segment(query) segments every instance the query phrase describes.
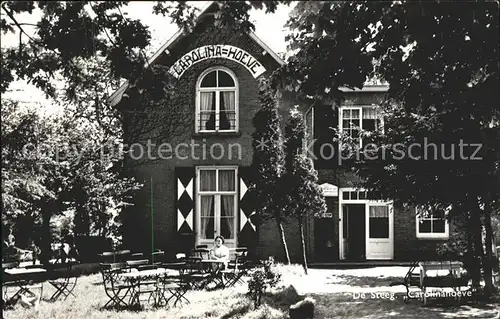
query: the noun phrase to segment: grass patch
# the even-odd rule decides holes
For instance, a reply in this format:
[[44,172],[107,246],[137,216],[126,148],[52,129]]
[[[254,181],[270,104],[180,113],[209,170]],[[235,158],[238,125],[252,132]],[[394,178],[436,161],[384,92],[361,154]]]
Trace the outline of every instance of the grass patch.
[[[26,309],[17,304],[13,310],[4,310],[4,319],[33,319],[37,318],[66,319],[91,318],[96,319],[129,319],[136,318],[149,319],[172,318],[185,319],[214,318],[231,319],[288,319],[288,309],[290,305],[306,297],[293,287],[300,282],[311,282],[311,286],[320,285],[334,275],[341,279],[341,284],[379,286],[382,290],[388,288],[381,284],[392,281],[392,277],[369,277],[344,275],[330,271],[323,271],[305,276],[301,267],[290,267],[291,271],[287,272],[288,266],[281,265],[280,271],[284,271],[284,281],[281,286],[266,293],[263,297],[264,305],[254,310],[252,301],[246,296],[247,286],[243,285],[222,290],[210,291],[189,291],[186,295],[192,303],[175,308],[154,309],[148,306],[143,311],[117,310],[99,310],[107,301],[101,282],[101,276],[97,274],[79,278],[75,291],[76,297],[70,297],[65,301],[48,302],[43,300],[37,308]],[[341,293],[311,293],[306,294],[316,300],[315,319],[337,318],[416,318],[420,317],[428,319],[471,318],[494,318],[498,313],[495,301],[488,303],[467,303],[459,306],[433,303],[425,307],[417,299],[405,304],[400,296],[394,300],[384,299],[354,299],[352,295]],[[46,300],[55,290],[46,282],[43,295]]]

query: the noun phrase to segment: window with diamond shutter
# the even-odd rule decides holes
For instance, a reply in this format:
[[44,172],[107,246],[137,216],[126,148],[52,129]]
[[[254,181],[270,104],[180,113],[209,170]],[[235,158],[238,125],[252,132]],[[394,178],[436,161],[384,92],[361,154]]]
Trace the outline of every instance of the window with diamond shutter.
[[192,233],[194,229],[195,195],[194,193],[195,173],[195,167],[175,167],[175,173],[177,186],[176,199],[177,231],[180,233]]

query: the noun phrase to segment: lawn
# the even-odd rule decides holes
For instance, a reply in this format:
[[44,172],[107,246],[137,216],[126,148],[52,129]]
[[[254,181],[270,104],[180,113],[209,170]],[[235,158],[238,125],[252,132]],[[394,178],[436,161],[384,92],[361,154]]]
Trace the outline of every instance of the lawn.
[[[192,304],[174,308],[153,309],[149,307],[141,311],[99,310],[107,299],[102,287],[100,274],[81,277],[75,290],[76,298],[70,297],[65,301],[57,301],[53,303],[43,301],[35,308],[26,309],[17,304],[13,310],[6,310],[3,317],[7,319],[50,318],[60,319],[97,318],[125,319],[130,318],[177,318],[192,319],[196,318],[251,319],[269,319],[288,318],[288,307],[306,296],[312,296],[316,301],[315,318],[465,318],[498,318],[498,311],[493,303],[467,303],[460,306],[435,302],[425,307],[417,300],[407,304],[402,301],[403,287],[389,287],[389,282],[401,280],[407,268],[401,267],[379,267],[367,269],[337,270],[311,269],[306,277],[298,266],[278,266],[279,270],[282,274],[282,283],[275,289],[267,293],[264,299],[266,304],[255,310],[251,302],[245,295],[246,285],[215,291],[190,291],[187,295]],[[53,290],[45,283],[43,297],[48,298]],[[365,299],[359,297],[364,291]]]

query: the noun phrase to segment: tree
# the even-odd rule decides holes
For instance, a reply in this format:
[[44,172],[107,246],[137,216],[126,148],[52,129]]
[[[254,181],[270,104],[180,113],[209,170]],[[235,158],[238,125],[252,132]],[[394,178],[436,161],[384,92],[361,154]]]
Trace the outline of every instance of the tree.
[[326,211],[326,206],[323,194],[317,182],[317,171],[313,168],[312,161],[307,155],[304,148],[306,139],[306,126],[302,114],[296,110],[292,110],[291,115],[285,129],[285,170],[282,176],[280,186],[284,193],[285,203],[285,211],[287,215],[296,218],[298,225],[301,241],[301,251],[302,265],[306,274],[308,270],[303,227],[305,221],[312,216],[319,216]]
[[[111,107],[102,96],[107,96],[127,80],[130,87],[149,85],[151,81],[140,81],[144,78],[161,80],[164,75],[147,62],[146,51],[150,49],[151,36],[147,26],[139,20],[128,17],[125,11],[130,2],[118,1],[95,2],[91,1],[71,2],[4,1],[1,5],[2,14],[1,29],[3,34],[14,34],[19,36],[18,46],[6,47],[2,46],[2,52],[0,93],[4,93],[13,81],[23,79],[34,85],[51,97],[60,95],[75,103],[82,98],[100,99],[100,103],[93,109],[93,117],[110,111]],[[254,25],[249,19],[249,11],[255,9],[273,13],[280,1],[242,1],[235,2],[213,1],[219,8],[215,22],[222,27],[229,25],[240,30],[254,30]],[[152,14],[165,16],[185,31],[190,31],[194,26],[199,9],[185,1],[157,1],[152,8]],[[98,77],[89,65],[92,61],[107,71],[101,72]],[[40,15],[39,21],[25,20],[28,15]],[[78,92],[87,92],[91,94],[82,97]],[[59,88],[59,83],[65,83],[63,89]],[[286,4],[291,1],[281,1]]]
[[248,190],[255,195],[256,208],[258,219],[259,226],[266,221],[274,219],[277,227],[287,263],[290,263],[290,259],[283,226],[283,203],[279,192],[278,183],[283,170],[283,162],[284,158],[282,132],[281,134],[280,121],[276,101],[273,91],[268,86],[268,81],[264,79],[260,82],[260,88],[259,96],[261,107],[256,113],[252,121],[255,130],[252,134],[253,141],[252,144],[253,153],[252,168],[255,173],[255,176]]
[[48,262],[52,236],[50,220],[53,215],[57,214],[58,210],[54,208],[58,192],[63,185],[64,179],[54,175],[61,168],[54,158],[53,149],[45,148],[52,140],[52,126],[45,123],[41,117],[35,112],[21,108],[18,103],[8,100],[2,100],[2,186],[2,208],[4,216],[3,222],[14,226],[26,216],[25,223],[31,224],[32,230],[36,219],[40,221],[39,233],[35,235],[28,233],[29,239],[37,241],[42,251],[42,261]]
[[[341,102],[343,93],[337,88],[341,86],[361,88],[367,78],[377,77],[390,85],[385,106],[384,134],[376,133],[364,141],[364,145],[374,141],[379,151],[370,154],[378,160],[370,160],[366,157],[346,164],[353,167],[362,178],[361,186],[380,193],[384,197],[411,205],[423,205],[441,210],[451,207],[450,218],[463,214],[467,215],[466,224],[471,236],[474,254],[480,258],[487,290],[493,290],[491,275],[491,245],[487,241],[485,254],[481,234],[484,226],[488,238],[492,238],[490,216],[498,212],[500,195],[499,174],[500,153],[498,148],[500,117],[498,89],[499,85],[498,64],[498,8],[496,3],[480,2],[455,4],[438,2],[424,6],[413,2],[322,2],[298,3],[288,23],[291,30],[290,45],[298,51],[276,76],[273,82],[286,84],[286,88],[319,98],[333,98]],[[412,142],[422,146],[426,137],[428,142],[444,146],[449,153],[452,146],[459,148],[460,142],[470,144],[463,149],[464,157],[470,158],[475,150],[471,144],[478,144],[482,147],[476,155],[480,160],[457,159],[451,160],[419,160],[397,157],[391,146],[400,142],[406,155]],[[429,156],[439,155],[436,151]],[[386,155],[382,160],[382,150]]]
[[[50,257],[51,243],[56,235],[54,227],[54,218],[67,213],[73,214],[76,228],[71,230],[78,235],[98,234],[104,236],[117,236],[119,219],[117,215],[131,193],[140,186],[131,179],[122,177],[114,165],[119,162],[121,153],[107,154],[102,152],[106,141],[101,139],[105,134],[97,122],[93,124],[81,119],[75,122],[69,109],[65,116],[52,115],[43,117],[32,109],[23,109],[18,103],[8,100],[2,100],[2,208],[5,222],[13,225],[24,238],[15,238],[27,245],[33,240],[40,246],[42,252],[41,261],[46,263]],[[34,231],[23,233],[21,229]]]

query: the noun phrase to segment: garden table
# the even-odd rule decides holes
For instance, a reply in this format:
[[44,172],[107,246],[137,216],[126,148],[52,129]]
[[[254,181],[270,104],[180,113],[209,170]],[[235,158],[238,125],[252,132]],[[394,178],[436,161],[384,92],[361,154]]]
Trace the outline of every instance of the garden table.
[[[149,294],[148,302],[153,297],[154,304],[156,305],[157,301],[154,294],[160,294],[159,298],[165,292],[160,290],[160,280],[162,276],[163,276],[170,271],[162,267],[156,269],[140,270],[136,270],[132,269],[130,272],[120,273],[119,276],[123,279],[129,282],[133,286],[132,297],[129,302],[132,303],[135,301],[140,305],[140,294],[145,293]],[[141,290],[141,286],[146,287],[145,290]]]
[[[175,262],[163,263],[161,264],[161,268],[164,268],[168,270],[177,270],[179,276],[183,274],[185,270],[184,268],[186,267],[186,262],[182,261],[184,262]],[[173,275],[169,276],[172,277]]]
[[[427,287],[449,287],[456,291],[459,288],[458,283],[461,276],[462,263],[458,261],[423,261],[418,263],[420,270],[420,287],[423,293],[423,299],[424,305],[427,303],[426,290]],[[429,271],[436,271],[438,276],[427,276]],[[446,272],[446,274],[439,273],[439,271]]]
[[[43,282],[45,278],[46,269],[40,268],[9,268],[4,270],[7,278],[3,278],[2,286],[5,286],[4,295],[7,300],[7,287],[11,286],[16,286],[17,290],[15,294],[9,299],[15,298],[21,294],[28,293],[33,296],[37,296],[30,290],[34,288],[40,289],[40,294],[39,299],[40,301],[43,291]],[[38,282],[39,285],[32,286],[33,282]]]

